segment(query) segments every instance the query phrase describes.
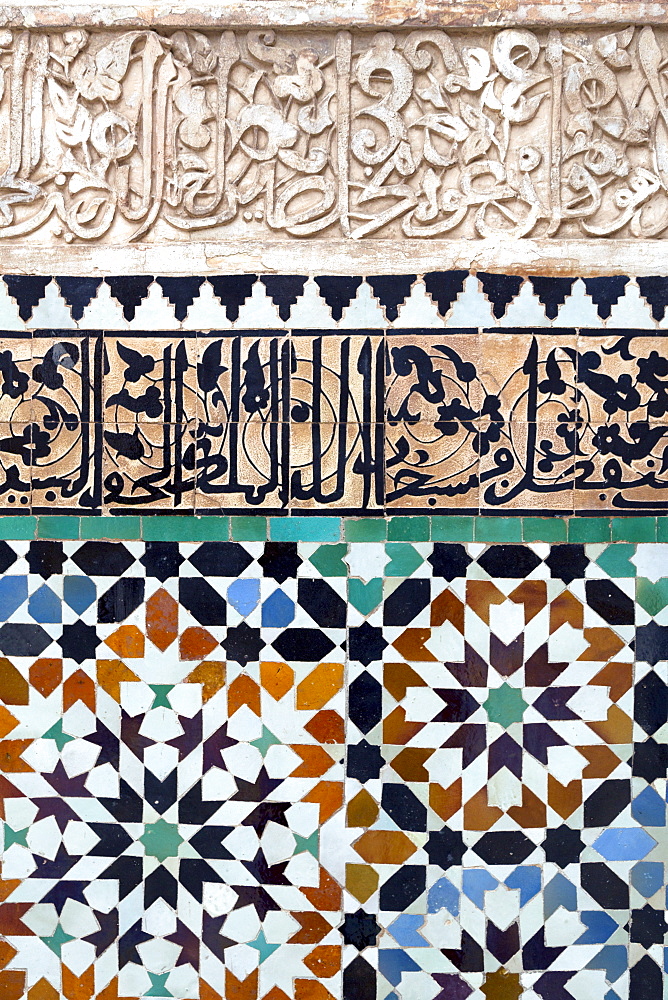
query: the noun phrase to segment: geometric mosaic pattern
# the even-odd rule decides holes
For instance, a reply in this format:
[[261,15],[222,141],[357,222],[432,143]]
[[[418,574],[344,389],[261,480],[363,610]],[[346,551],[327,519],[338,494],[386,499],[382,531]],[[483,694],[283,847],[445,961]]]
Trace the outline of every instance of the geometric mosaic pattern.
[[668,546],[662,543],[385,541],[362,525],[342,540],[246,541],[138,541],[30,539],[0,543],[0,791],[5,804],[0,914],[1,996],[21,1000],[163,997],[250,1000],[662,1000],[666,937],[666,736],[668,724]]
[[8,332],[0,356],[0,511],[48,513],[55,504],[63,513],[220,512],[306,513],[325,509],[348,514],[456,509],[462,513],[659,513],[666,510],[668,414],[667,316],[668,279],[655,277],[549,278],[451,272],[394,276],[263,276],[60,278],[7,275],[0,283],[0,326]]

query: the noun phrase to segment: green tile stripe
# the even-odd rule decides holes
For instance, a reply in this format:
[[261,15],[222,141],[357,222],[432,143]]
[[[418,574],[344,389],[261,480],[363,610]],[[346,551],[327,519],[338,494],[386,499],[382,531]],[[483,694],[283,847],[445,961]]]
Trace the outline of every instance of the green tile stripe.
[[427,515],[399,516],[342,517],[328,514],[268,517],[258,512],[246,515],[222,516],[164,515],[101,516],[51,515],[0,515],[0,539],[13,540],[49,539],[60,540],[82,540],[105,539],[159,541],[201,541],[212,540],[335,543],[342,542],[444,542],[517,543],[521,542],[572,543],[613,543],[668,542],[668,516],[572,516],[568,517]]

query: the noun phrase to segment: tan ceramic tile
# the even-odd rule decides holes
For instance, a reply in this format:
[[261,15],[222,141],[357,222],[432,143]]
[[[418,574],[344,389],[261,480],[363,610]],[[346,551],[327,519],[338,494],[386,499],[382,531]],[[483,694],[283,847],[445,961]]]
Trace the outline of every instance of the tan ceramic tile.
[[30,337],[0,340],[0,422],[23,422],[30,421],[32,414],[32,394],[35,384],[32,379],[32,346]]
[[[487,394],[486,409],[493,412],[496,408],[502,418],[528,422],[556,419],[556,407],[572,408],[575,402],[576,368],[576,335],[557,336],[546,334],[535,335],[486,333],[480,335],[480,357],[479,374]],[[494,405],[497,398],[498,408]]]
[[267,422],[258,418],[242,424],[200,425],[198,429],[196,507],[209,510],[239,508],[250,514],[254,511],[283,509],[288,507],[290,435],[289,425]]
[[137,337],[106,335],[105,341],[104,422],[170,423],[174,424],[185,423],[197,416],[196,339],[174,337]]
[[497,427],[500,433],[496,441],[484,436],[490,432],[496,437],[494,424],[488,426],[487,432],[481,429],[480,490],[480,513],[507,511],[535,510],[558,511],[564,515],[572,513],[574,503],[573,484],[577,444],[576,428],[573,424],[542,421],[530,424],[513,421]]
[[640,421],[668,422],[668,336],[618,336],[596,337],[585,336],[579,339],[579,370],[578,387],[580,391],[579,409],[583,419],[588,422],[602,422],[628,423]]
[[143,511],[191,510],[194,506],[195,482],[195,439],[196,423],[188,425],[149,423],[105,424],[102,462],[103,502],[105,509]]
[[372,423],[382,419],[383,395],[383,339],[381,335],[354,335],[318,336],[300,335],[292,337],[291,344],[292,369],[291,374],[291,419],[298,422],[311,421],[318,423]]
[[582,472],[576,485],[575,496],[575,510],[586,509],[627,511],[637,505],[642,509],[652,509],[668,500],[668,483],[664,455],[668,446],[668,424],[650,424],[637,422],[632,424],[616,423],[604,425],[599,424],[585,425],[580,435],[581,466]]
[[30,444],[32,459],[31,483],[32,489],[32,508],[39,508],[44,512],[72,511],[77,508],[86,508],[95,500],[96,472],[96,454],[99,455],[101,425],[64,420],[51,429],[35,422],[31,423],[31,439]]
[[3,421],[0,425],[0,509],[5,513],[20,512],[30,508],[31,498],[32,425],[27,423],[10,423]]
[[388,359],[385,378],[386,410],[389,417],[393,416],[399,419],[413,418],[423,421],[443,419],[474,419],[481,406],[486,392],[480,380],[480,341],[477,334],[448,335],[445,331],[439,334],[391,335],[385,340]]
[[412,507],[437,510],[450,508],[477,509],[479,500],[478,477],[479,468],[478,433],[474,424],[468,425],[448,423],[441,427],[432,422],[388,424],[386,431],[385,466],[386,476],[386,507]]
[[290,430],[290,505],[292,509],[345,508],[378,509],[383,507],[383,442],[381,425],[292,423]]
[[208,424],[241,423],[254,418],[275,422],[289,419],[290,353],[289,335],[269,332],[265,334],[252,333],[244,336],[210,337],[199,337],[197,341],[197,375],[196,386],[198,419]]

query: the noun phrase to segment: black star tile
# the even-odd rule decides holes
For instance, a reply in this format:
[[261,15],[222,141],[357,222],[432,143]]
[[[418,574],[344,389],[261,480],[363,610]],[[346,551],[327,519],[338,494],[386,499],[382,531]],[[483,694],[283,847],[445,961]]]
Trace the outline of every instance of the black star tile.
[[559,828],[548,830],[543,844],[546,860],[558,864],[562,869],[572,863],[578,863],[585,846],[581,838],[579,831],[562,824]]
[[463,840],[463,836],[461,832],[444,827],[441,831],[432,831],[425,846],[425,850],[429,857],[431,864],[437,865],[446,871],[450,867],[460,865],[467,849]]
[[297,552],[297,543],[289,542],[266,542],[263,554],[257,561],[262,568],[264,576],[275,579],[279,583],[283,583],[289,578],[296,578],[298,569],[303,561]]
[[80,664],[86,659],[95,659],[96,651],[101,641],[98,636],[95,626],[85,624],[79,619],[75,624],[64,625],[62,635],[58,642],[62,649],[63,657],[73,659]]
[[228,628],[226,637],[221,642],[221,646],[225,649],[227,658],[245,666],[250,662],[259,660],[260,654],[265,645],[264,641],[261,637],[260,629],[249,626],[245,621],[238,626]]
[[145,553],[139,560],[145,568],[147,577],[156,578],[163,582],[172,577],[177,577],[180,567],[185,560],[181,554],[178,542],[150,541],[145,543]]
[[466,576],[467,568],[473,561],[466,551],[465,546],[457,543],[449,543],[435,542],[433,546],[433,552],[428,558],[428,562],[431,563],[433,576],[445,579],[449,581]]
[[347,648],[350,659],[358,661],[367,666],[371,663],[381,659],[384,651],[388,644],[383,636],[382,629],[364,622],[361,626],[350,628],[348,632]]
[[365,912],[360,908],[354,913],[346,913],[341,929],[345,944],[353,945],[360,952],[367,947],[372,947],[376,945],[377,937],[381,930],[380,926],[373,915]]
[[[42,541],[38,540],[30,542],[27,558],[29,568],[31,573],[40,575],[45,579],[61,573],[66,558],[64,554],[62,541]],[[16,560],[16,555],[8,565],[10,565]]]
[[550,554],[545,560],[553,579],[560,579],[569,585],[574,579],[584,579],[586,569],[590,560],[586,557],[583,545],[573,544],[560,544],[551,546]]
[[631,916],[631,930],[630,939],[648,949],[653,945],[663,945],[668,926],[665,919],[664,911],[652,908],[648,903],[641,909],[633,909]]
[[374,745],[370,745],[365,739],[358,744],[349,746],[347,752],[347,775],[364,783],[369,780],[378,778],[385,762],[379,747]]

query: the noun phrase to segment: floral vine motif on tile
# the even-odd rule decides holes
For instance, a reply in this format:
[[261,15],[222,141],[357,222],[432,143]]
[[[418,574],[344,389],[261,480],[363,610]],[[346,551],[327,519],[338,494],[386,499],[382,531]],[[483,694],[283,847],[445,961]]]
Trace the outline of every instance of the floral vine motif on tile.
[[[19,1000],[118,1000],[152,996],[191,1000],[374,1000],[390,998],[554,1000],[661,1000],[665,935],[668,604],[666,544],[498,544],[415,541],[35,541],[0,542],[0,787],[4,846],[0,887],[0,994]],[[357,520],[344,529],[359,539],[371,526]],[[337,537],[320,519],[319,536]]]
[[368,34],[351,31],[99,31],[71,28],[60,33],[4,29],[0,35],[0,62],[6,82],[0,113],[5,169],[0,207],[0,236],[6,240],[29,236],[38,242],[102,240],[121,244],[128,240],[177,240],[194,235],[400,237],[419,240],[442,236],[487,237],[663,237],[668,223],[662,192],[668,182],[664,152],[668,122],[666,91],[667,34],[660,28],[630,26],[619,31],[510,29],[459,34],[433,29]]

